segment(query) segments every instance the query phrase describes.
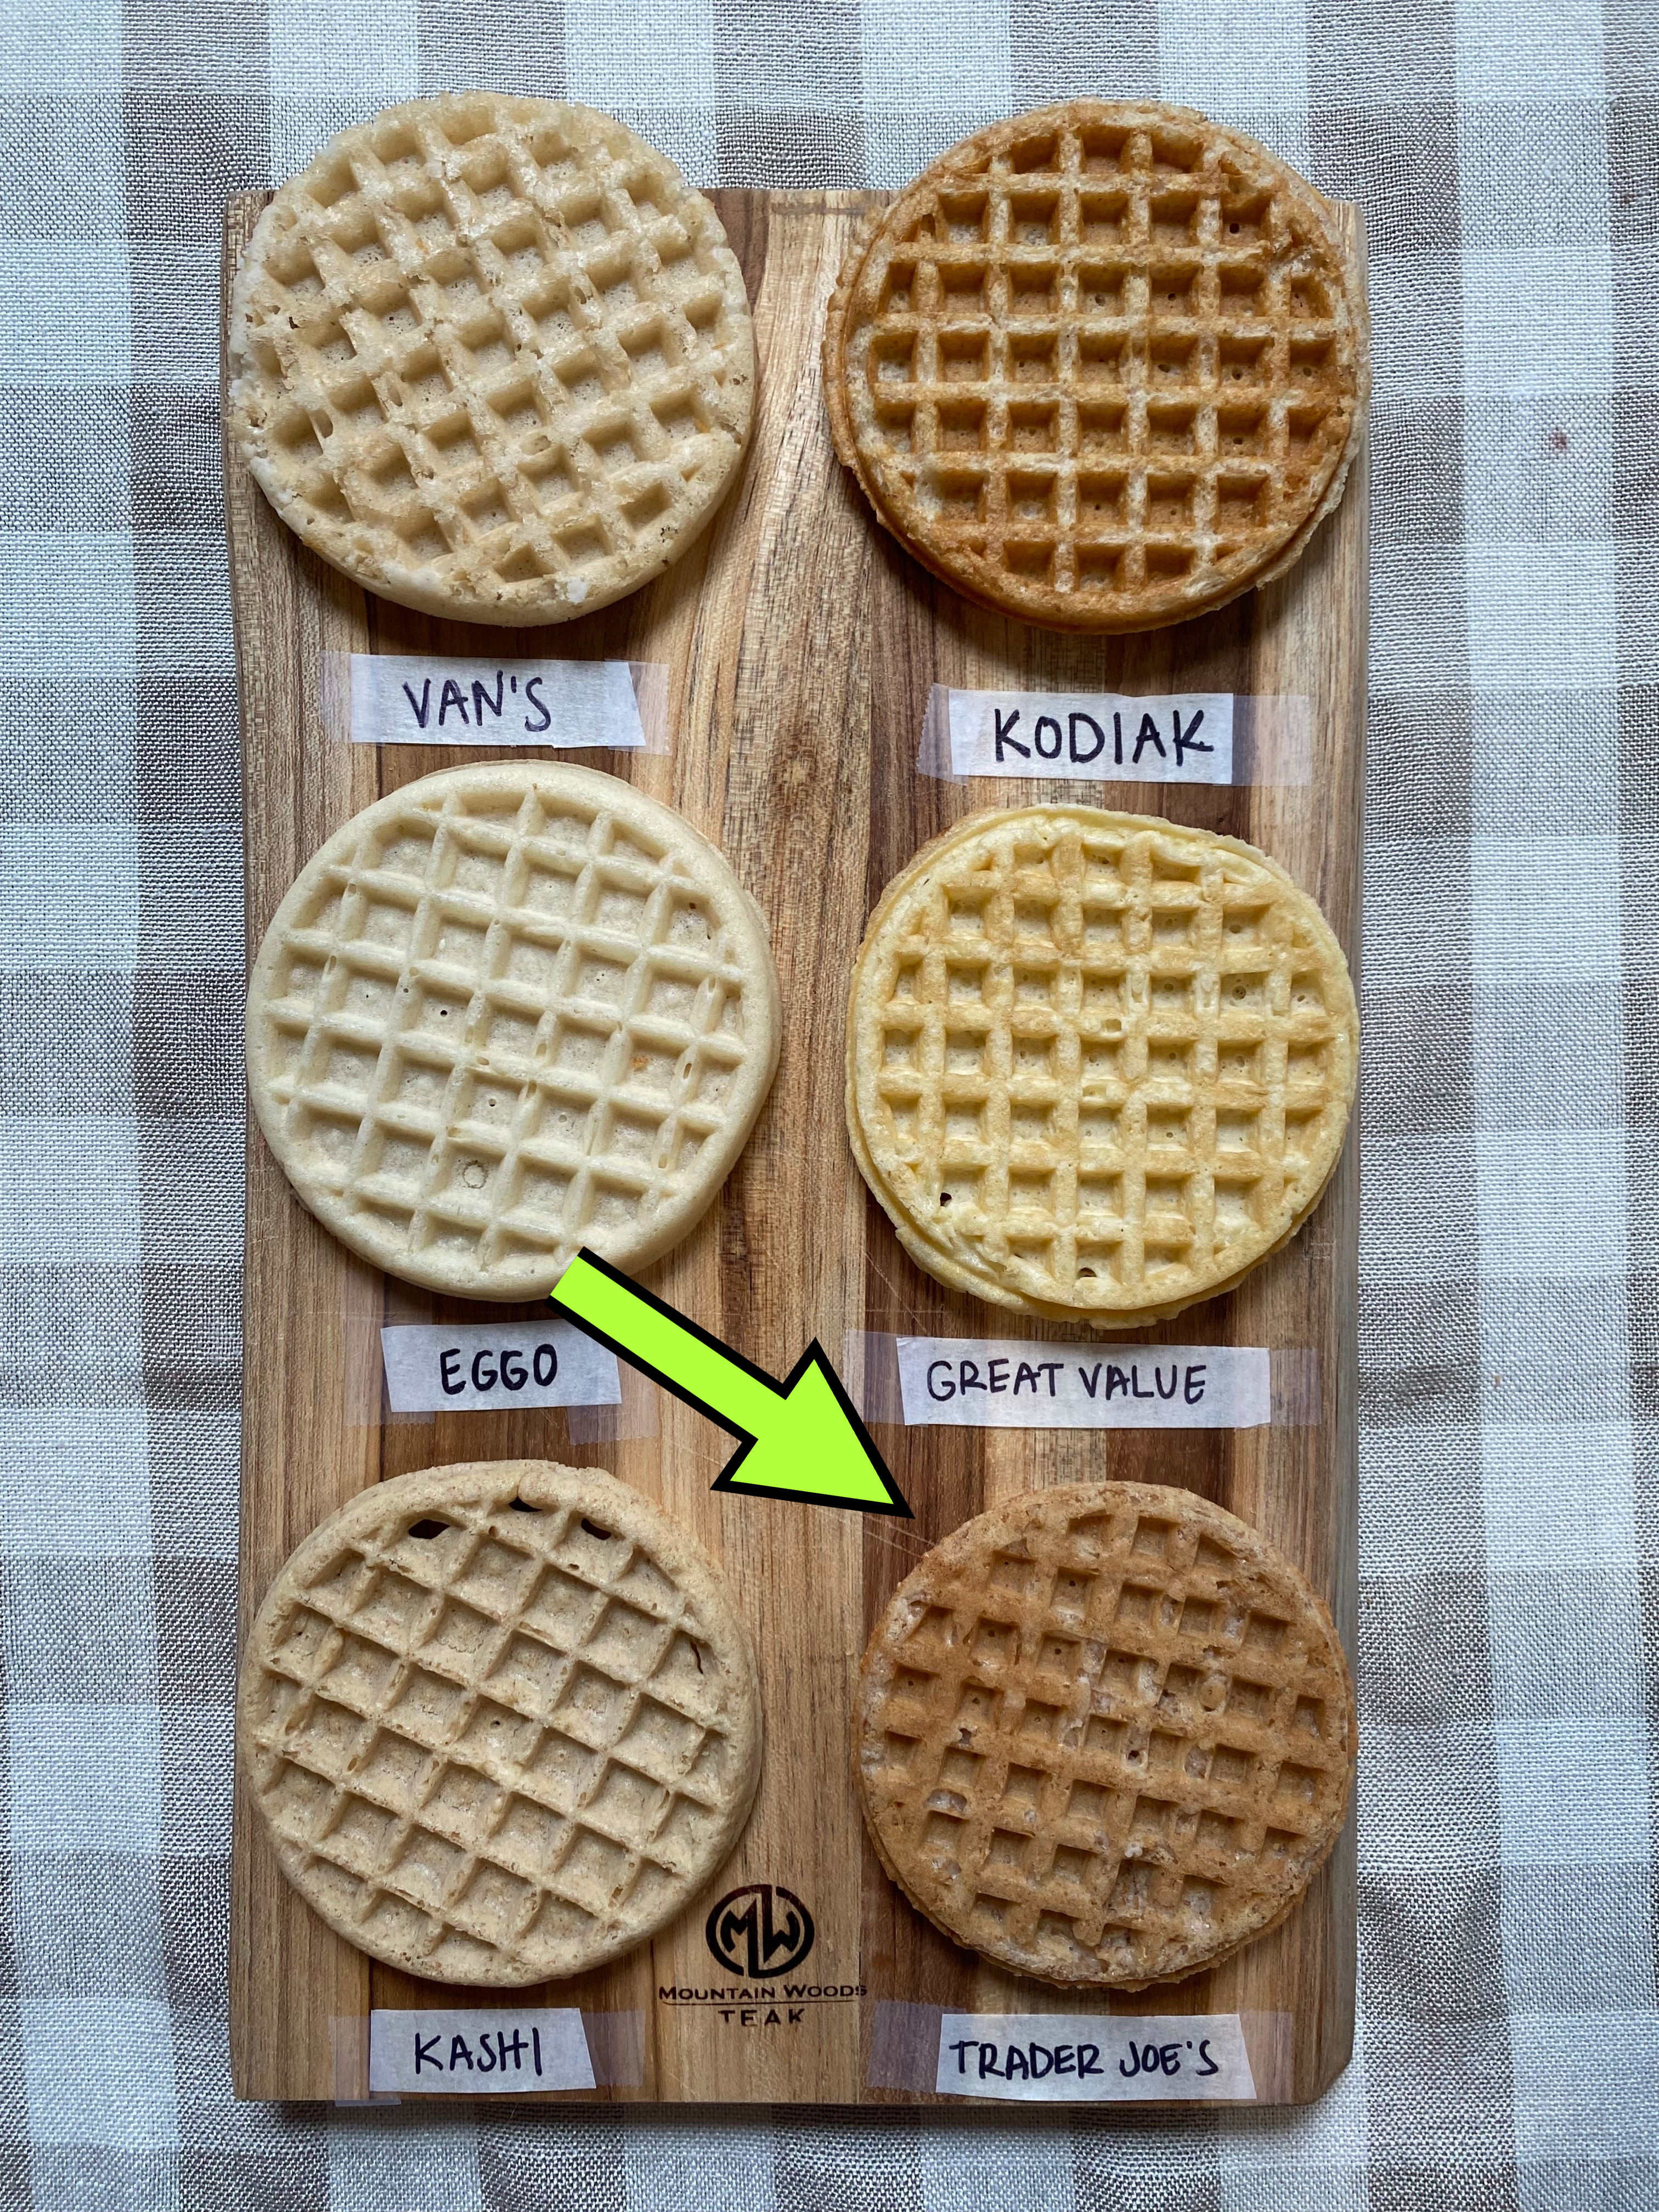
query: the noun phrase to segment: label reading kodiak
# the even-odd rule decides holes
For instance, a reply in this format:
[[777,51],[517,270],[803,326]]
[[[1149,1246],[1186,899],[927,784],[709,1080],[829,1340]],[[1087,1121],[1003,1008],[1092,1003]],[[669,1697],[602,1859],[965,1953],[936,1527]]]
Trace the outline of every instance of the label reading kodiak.
[[1232,783],[1234,701],[1231,694],[1189,694],[1153,697],[975,691],[945,690],[938,702],[947,718],[951,770],[956,775],[1219,785]]

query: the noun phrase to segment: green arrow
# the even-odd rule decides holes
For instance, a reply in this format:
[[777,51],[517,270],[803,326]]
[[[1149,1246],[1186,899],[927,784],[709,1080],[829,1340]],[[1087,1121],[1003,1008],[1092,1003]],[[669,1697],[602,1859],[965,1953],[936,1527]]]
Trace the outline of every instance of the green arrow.
[[723,1468],[712,1488],[910,1517],[909,1509],[819,1342],[814,1338],[782,1384],[585,1249],[571,1263],[551,1294],[552,1303],[592,1338],[741,1440],[740,1448]]

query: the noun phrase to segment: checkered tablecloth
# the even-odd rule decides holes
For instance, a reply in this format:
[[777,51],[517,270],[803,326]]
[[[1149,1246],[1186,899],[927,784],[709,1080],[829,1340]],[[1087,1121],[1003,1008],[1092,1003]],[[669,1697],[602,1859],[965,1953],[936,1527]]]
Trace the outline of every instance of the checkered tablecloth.
[[[1659,9],[1579,0],[1081,0],[1062,9],[982,0],[6,0],[0,204],[3,794],[0,812],[0,2206],[422,2212],[574,2206],[590,2212],[1125,2208],[1125,2212],[1599,2212],[1659,2204],[1659,2027],[1654,1982],[1659,1707],[1659,1348],[1655,1334],[1659,818]],[[235,1529],[242,1082],[236,704],[216,449],[216,282],[222,198],[297,167],[332,130],[397,97],[472,82],[571,94],[626,116],[704,182],[890,185],[983,120],[1079,90],[1188,100],[1254,131],[1368,217],[1376,336],[1375,546],[1365,964],[1360,2039],[1352,2067],[1316,2109],[1280,2117],[776,2115],[235,2107],[228,2092],[225,1971]]]

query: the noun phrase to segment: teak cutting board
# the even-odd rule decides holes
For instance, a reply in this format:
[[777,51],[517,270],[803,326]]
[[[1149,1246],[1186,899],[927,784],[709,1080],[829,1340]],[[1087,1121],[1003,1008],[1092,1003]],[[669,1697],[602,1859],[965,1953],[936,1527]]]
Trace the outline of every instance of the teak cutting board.
[[[653,660],[669,666],[671,755],[577,754],[672,803],[720,845],[769,915],[783,993],[785,1037],[776,1083],[741,1161],[698,1231],[642,1279],[664,1297],[775,1375],[816,1335],[836,1358],[849,1328],[975,1338],[1014,1333],[1012,1316],[943,1291],[908,1261],[853,1166],[843,1121],[843,1002],[868,908],[919,845],[971,810],[1052,794],[1173,817],[1260,843],[1316,896],[1352,956],[1357,948],[1367,605],[1367,488],[1362,463],[1338,512],[1287,580],[1198,623],[1118,641],[1070,640],[976,611],[909,561],[879,528],[834,458],[818,384],[823,308],[866,195],[723,191],[714,196],[750,285],[761,361],[757,429],[741,481],[702,539],[656,584],[586,619],[541,633],[443,624],[374,600],[316,560],[278,523],[234,454],[226,457],[227,520],[241,688],[249,957],[298,868],[345,818],[386,792],[475,752],[354,745],[325,733],[319,708],[327,651]],[[1355,1317],[1358,1170],[1353,1141],[1311,1224],[1231,1297],[1196,1308],[1141,1340],[1315,1347],[1322,1382],[1319,1425],[1217,1432],[878,1430],[915,1522],[709,1492],[731,1441],[677,1401],[654,1393],[658,1433],[603,1445],[574,1442],[562,1411],[381,1419],[377,1325],[430,1311],[352,1257],[301,1209],[252,1125],[247,1158],[240,1593],[242,1632],[285,1555],[322,1518],[377,1478],[453,1461],[529,1455],[603,1465],[661,1500],[721,1559],[758,1644],[768,1751],[757,1802],[740,1848],[696,1909],[613,1969],[509,2001],[582,2007],[606,2100],[937,2101],[928,2090],[870,2087],[893,2072],[895,2022],[884,2002],[988,2012],[1240,2013],[1262,2100],[1303,2103],[1323,2091],[1351,2056],[1356,1965],[1352,1822],[1301,1910],[1215,1972],[1137,1997],[1089,2000],[1007,1975],[948,1943],[897,1896],[866,1844],[848,1773],[848,1719],[867,1630],[920,1553],[965,1518],[1020,1488],[1109,1475],[1188,1486],[1258,1525],[1326,1594],[1352,1650],[1356,1570]],[[1078,691],[1299,693],[1312,700],[1313,780],[1305,787],[1253,789],[940,782],[917,775],[918,731],[933,685]],[[374,1964],[333,1934],[290,1890],[239,1793],[234,1846],[231,2043],[237,2094],[252,2099],[363,2097],[369,2009],[504,2001],[445,1990]],[[703,1940],[708,1905],[744,1883],[782,1885],[810,1906],[817,1942],[792,1980],[853,1993],[770,2011],[670,1998],[732,1984]],[[226,212],[226,280],[264,201],[240,194]],[[436,1301],[436,1319],[501,1319],[507,1310]]]

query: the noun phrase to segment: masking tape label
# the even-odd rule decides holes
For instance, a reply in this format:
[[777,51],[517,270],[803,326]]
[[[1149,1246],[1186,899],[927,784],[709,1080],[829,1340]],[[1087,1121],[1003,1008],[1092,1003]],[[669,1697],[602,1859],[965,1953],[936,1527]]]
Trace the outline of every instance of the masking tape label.
[[1199,693],[1136,696],[960,690],[934,685],[924,714],[917,770],[933,777],[1229,786],[1307,785],[1311,778],[1311,704],[1304,696]]
[[618,1406],[623,1395],[616,1356],[573,1325],[550,1317],[544,1322],[458,1325],[407,1324],[385,1326],[380,1331],[388,1401],[393,1413],[510,1409],[515,1407]]
[[1233,781],[1233,697],[1226,694],[1191,694],[1133,698],[1120,696],[969,691],[945,690],[951,770],[956,776],[1056,777],[1090,781],[1125,781],[1227,785]]
[[1084,2101],[1203,2100],[1255,2101],[1256,2092],[1239,2015],[1150,2016],[981,2015],[945,2013],[940,2021],[936,2086],[939,2093],[1019,2101]]
[[540,2089],[592,2089],[597,2084],[580,2010],[567,2008],[428,2011],[374,2010],[370,2015],[369,2087],[371,2094],[424,2090],[489,2094]]
[[354,742],[377,744],[527,746],[554,749],[666,750],[658,729],[666,672],[655,665],[552,660],[492,661],[395,655],[352,654],[349,674],[349,730]]
[[899,1335],[896,1348],[904,1425],[1068,1429],[1141,1428],[1250,1428],[1267,1425],[1273,1415],[1271,1358],[1267,1348],[1164,1345],[1108,1347],[1017,1340],[977,1341]]

